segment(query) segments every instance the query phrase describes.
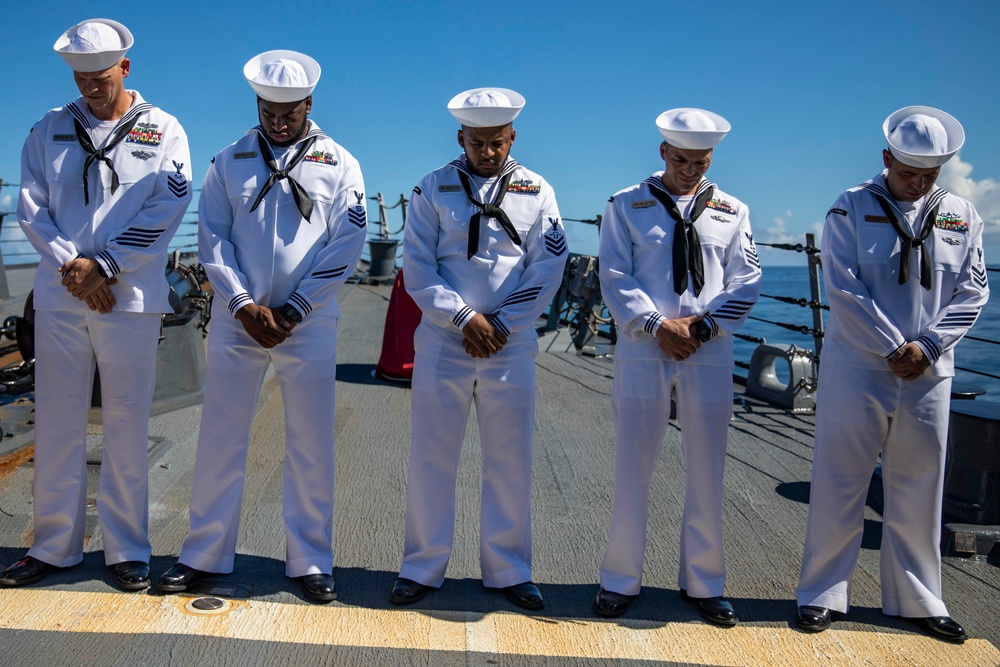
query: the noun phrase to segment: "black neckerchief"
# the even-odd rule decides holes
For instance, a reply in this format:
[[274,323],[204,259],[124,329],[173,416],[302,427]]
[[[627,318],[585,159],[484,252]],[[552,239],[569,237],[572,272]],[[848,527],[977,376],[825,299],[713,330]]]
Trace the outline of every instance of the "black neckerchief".
[[703,256],[699,237],[694,223],[703,213],[714,193],[714,186],[709,182],[703,181],[693,205],[690,218],[683,218],[673,198],[664,190],[651,184],[649,189],[653,195],[667,210],[669,214],[675,221],[672,251],[674,286],[675,293],[681,295],[687,288],[689,271],[692,279],[692,286],[695,296],[699,296],[704,284],[704,273]]
[[459,170],[459,177],[465,192],[470,202],[479,209],[470,219],[467,255],[469,261],[478,252],[480,236],[480,221],[483,216],[496,219],[515,245],[520,246],[522,241],[516,229],[505,212],[501,209],[501,204],[507,191],[514,169],[518,165],[512,160],[508,160],[502,171],[503,175],[499,183],[497,194],[493,202],[488,204],[478,201],[472,193],[470,178],[471,172],[463,160],[457,160],[451,163]]
[[933,283],[933,272],[930,255],[925,243],[933,230],[940,202],[947,192],[940,188],[929,194],[915,220],[917,226],[923,220],[923,225],[918,235],[914,237],[903,228],[890,203],[895,201],[888,189],[874,183],[865,186],[875,197],[898,236],[902,240],[898,284],[904,285],[910,279],[910,255],[913,248],[919,248],[921,257],[920,284],[926,290],[931,290]]
[[120,184],[119,178],[108,154],[128,136],[138,121],[140,115],[154,107],[147,103],[133,104],[118,122],[112,132],[110,141],[105,147],[97,149],[89,132],[90,124],[88,119],[75,103],[70,103],[65,107],[73,116],[77,140],[80,146],[87,154],[83,169],[82,179],[85,199],[85,205],[89,205],[89,190],[88,173],[90,166],[96,162],[102,162],[111,170],[111,182],[110,191],[114,195]]
[[258,127],[258,132],[257,136],[260,152],[271,174],[259,192],[250,210],[255,211],[269,190],[280,180],[287,179],[294,200],[302,217],[309,221],[313,210],[314,205],[308,193],[289,173],[296,166],[304,159],[308,151],[316,141],[317,135],[310,136],[299,145],[285,169],[279,170],[269,144],[263,135],[263,128]]

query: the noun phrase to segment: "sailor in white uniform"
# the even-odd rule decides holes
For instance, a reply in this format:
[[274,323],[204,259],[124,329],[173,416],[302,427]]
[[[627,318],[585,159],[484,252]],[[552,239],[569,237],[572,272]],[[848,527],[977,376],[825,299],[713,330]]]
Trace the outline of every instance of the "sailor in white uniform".
[[129,591],[148,587],[148,419],[155,381],[158,331],[162,313],[171,312],[165,275],[167,248],[191,200],[189,150],[186,136],[178,121],[123,86],[131,65],[125,54],[135,41],[126,26],[112,20],[92,19],[73,26],[53,46],[72,69],[81,98],[47,113],[33,128],[23,148],[18,221],[40,258],[34,285],[36,366],[35,391],[34,543],[27,556],[0,575],[0,584],[21,585],[40,580],[53,569],[77,565],[83,558],[86,502],[86,432],[95,368],[100,370],[103,429],[102,460],[97,506],[107,563],[118,586]]
[[880,454],[885,498],[880,572],[883,614],[914,618],[927,634],[950,641],[962,641],[967,634],[948,614],[942,595],[939,540],[954,347],[975,322],[989,295],[982,245],[983,223],[972,204],[934,185],[942,167],[964,144],[963,127],[950,115],[929,107],[907,107],[890,115],[882,126],[889,149],[883,151],[884,172],[842,194],[827,215],[822,241],[824,280],[831,309],[820,369],[810,507],[801,574],[797,591],[799,628],[815,632],[830,626],[830,611],[846,613],[863,531],[863,512],[870,476]]
[[334,434],[337,309],[335,297],[359,260],[366,235],[366,202],[362,174],[357,160],[308,118],[321,67],[310,57],[291,51],[269,51],[249,60],[243,72],[256,93],[260,124],[214,158],[200,196],[199,256],[215,292],[204,405],[190,506],[190,529],[176,565],[161,576],[157,587],[172,593],[197,587],[206,572],[228,573],[233,571],[251,423],[265,372],[272,363],[282,392],[285,414],[284,518],[286,539],[286,576],[300,579],[305,597],[320,601],[334,600],[332,537],[334,492]]
[[670,417],[671,395],[675,395],[686,475],[684,520],[681,528],[679,584],[683,598],[696,606],[704,620],[728,627],[739,621],[731,604],[723,596],[725,579],[722,532],[723,473],[732,403],[733,332],[741,326],[759,295],[761,272],[745,205],[704,178],[716,145],[730,129],[729,123],[715,113],[686,107],[662,113],[656,121],[664,140],[659,149],[666,169],[610,198],[600,233],[600,277],[603,297],[620,330],[615,356],[612,408],[617,444],[614,502],[609,543],[600,571],[601,588],[595,601],[595,611],[602,616],[621,616],[640,590],[644,558],[650,481]]
[[464,152],[454,161],[428,174],[412,192],[404,239],[404,268],[407,289],[424,314],[415,336],[415,361],[412,388],[412,435],[407,493],[405,551],[401,572],[389,600],[395,604],[410,604],[442,585],[453,545],[456,477],[471,402],[475,401],[483,452],[480,558],[484,586],[503,589],[508,599],[523,608],[541,609],[544,599],[531,580],[531,450],[535,393],[536,319],[549,304],[562,278],[568,250],[554,193],[546,181],[508,156],[516,135],[511,123],[524,106],[524,98],[512,90],[482,87],[458,94],[448,108],[462,126],[457,135]]

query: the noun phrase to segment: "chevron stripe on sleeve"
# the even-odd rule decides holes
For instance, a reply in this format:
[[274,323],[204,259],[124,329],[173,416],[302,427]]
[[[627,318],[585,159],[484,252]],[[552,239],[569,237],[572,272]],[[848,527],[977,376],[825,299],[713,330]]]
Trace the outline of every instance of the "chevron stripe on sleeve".
[[733,320],[738,320],[742,317],[754,306],[754,302],[735,300],[730,300],[725,303],[711,315],[715,318]]

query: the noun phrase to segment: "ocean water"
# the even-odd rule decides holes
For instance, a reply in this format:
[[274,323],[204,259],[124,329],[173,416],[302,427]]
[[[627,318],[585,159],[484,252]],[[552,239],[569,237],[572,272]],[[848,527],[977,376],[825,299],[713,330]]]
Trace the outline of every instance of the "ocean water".
[[[804,254],[802,266],[763,267],[762,294],[809,298],[809,277]],[[966,339],[959,342],[956,352],[956,366],[1000,376],[1000,345]],[[812,327],[812,309],[783,303],[763,296],[751,312],[750,316],[766,320]],[[774,325],[749,319],[738,332],[766,339],[769,344],[782,343],[810,349],[815,348],[812,336],[784,329]],[[995,293],[968,335],[1000,342],[1000,293]],[[977,385],[987,390],[987,394],[976,399],[1000,403],[1000,380],[957,369],[955,381]],[[736,339],[735,344],[735,358],[748,363],[756,344]],[[991,283],[996,283],[997,272],[989,272]],[[745,369],[737,369],[738,374],[745,375]],[[830,314],[824,311],[824,323]]]

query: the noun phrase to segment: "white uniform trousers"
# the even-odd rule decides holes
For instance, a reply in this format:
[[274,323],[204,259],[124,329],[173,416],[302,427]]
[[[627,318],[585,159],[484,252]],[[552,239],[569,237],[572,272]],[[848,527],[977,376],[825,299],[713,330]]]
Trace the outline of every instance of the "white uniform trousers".
[[38,310],[35,323],[35,402],[36,406],[34,484],[34,544],[27,554],[59,568],[79,564],[83,557],[87,484],[86,465],[87,421],[91,400],[95,367],[100,370],[103,431],[102,453],[97,508],[102,532],[106,565],[127,561],[150,561],[151,547],[148,537],[148,424],[156,372],[156,352],[161,314],[152,313]]
[[483,585],[498,589],[531,580],[531,453],[535,392],[535,359],[538,348],[536,339],[508,343],[498,354],[488,359],[474,359],[464,351],[461,332],[448,332],[424,320],[415,333],[415,360],[412,387],[412,432],[407,493],[404,558],[399,576],[433,587],[441,587],[453,546],[456,505],[456,476],[471,404],[475,400],[482,447],[483,460],[480,529],[480,556]]
[[685,470],[685,504],[681,529],[678,585],[694,597],[714,597],[723,595],[726,574],[725,569],[722,528],[723,479],[729,421],[732,413],[732,370],[726,367],[704,366],[667,360],[617,359],[614,368],[612,411],[616,434],[615,488],[609,543],[600,570],[600,580],[602,588],[626,595],[638,595],[641,584],[645,551],[649,490],[655,465],[669,421],[671,392],[675,391]]
[[270,350],[263,348],[246,333],[239,321],[225,313],[213,317],[209,340],[207,377],[190,506],[190,529],[178,561],[203,572],[228,573],[233,571],[240,518],[249,438],[258,396],[269,364],[273,362],[283,399],[285,418],[285,448],[283,490],[283,510],[286,540],[286,575],[292,577],[333,572],[332,540],[334,492],[334,433],[337,318],[314,313],[293,329],[292,336]]
[[903,381],[887,371],[856,368],[825,363],[820,370],[810,503],[802,567],[797,593],[798,604],[825,607],[842,613],[848,610],[852,576],[862,541],[865,502],[870,479],[881,450],[884,505],[880,568],[883,613],[894,616],[923,617],[948,615],[942,598],[940,542],[943,485],[950,400],[951,379],[924,375],[913,381]]

